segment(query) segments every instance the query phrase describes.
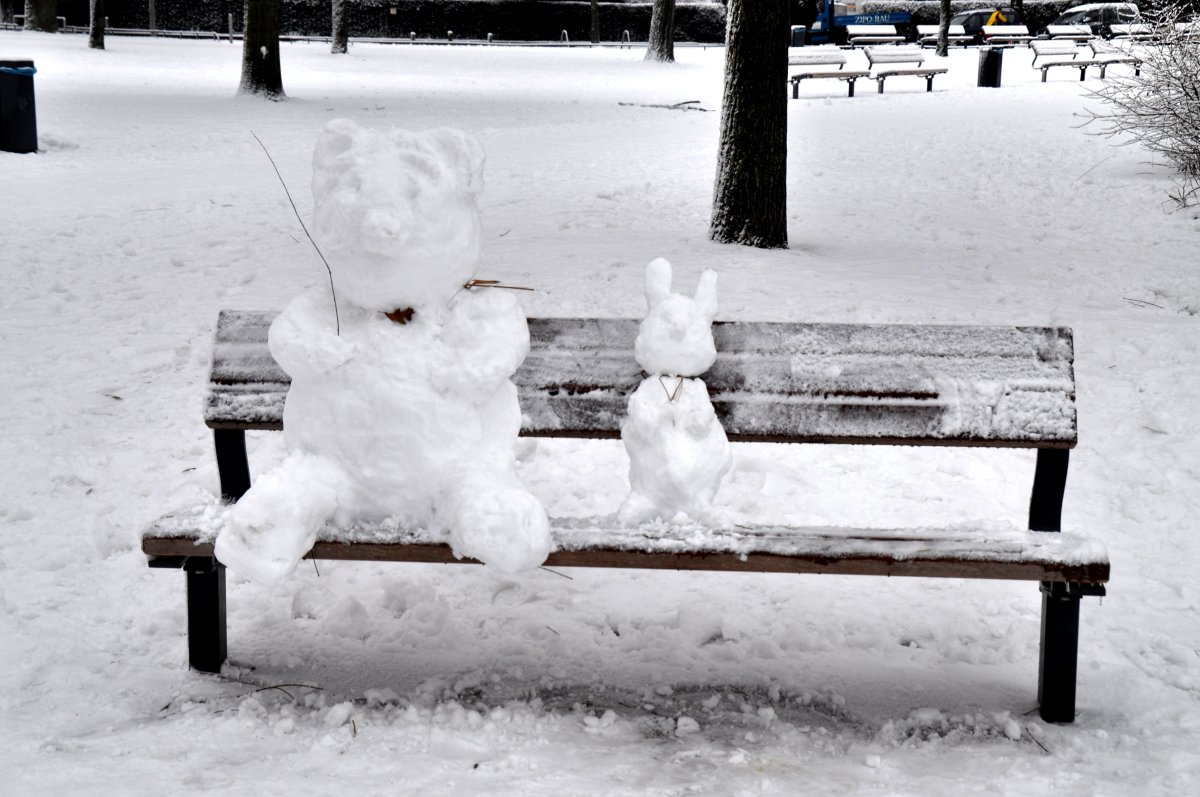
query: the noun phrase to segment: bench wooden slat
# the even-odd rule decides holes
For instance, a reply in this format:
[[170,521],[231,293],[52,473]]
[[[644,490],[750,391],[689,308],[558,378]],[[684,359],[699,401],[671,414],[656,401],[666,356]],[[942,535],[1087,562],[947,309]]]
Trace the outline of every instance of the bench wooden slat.
[[[704,378],[729,438],[736,441],[944,444],[1071,448],[1076,442],[1072,331],[1064,328],[826,324],[764,322],[714,323],[718,359]],[[527,436],[618,437],[628,398],[643,377],[631,353],[639,322],[635,319],[530,319],[531,352],[513,380],[518,384]],[[223,312],[219,319],[205,418],[211,429],[279,429],[289,380],[265,348],[271,313]]]
[[[746,527],[719,529],[661,526],[621,529],[611,518],[555,520],[553,532],[558,549],[544,564],[551,567],[616,567],[623,568],[1000,579],[1101,584],[1109,579],[1109,563],[1104,547],[1071,534],[992,530],[977,528],[879,530],[875,529]],[[436,536],[419,531],[365,527],[324,534],[307,556],[315,559],[478,564],[472,559],[456,559],[448,545]],[[207,509],[166,517],[147,530],[142,543],[143,552],[156,558],[212,557],[212,539],[196,529],[212,528],[213,513]]]

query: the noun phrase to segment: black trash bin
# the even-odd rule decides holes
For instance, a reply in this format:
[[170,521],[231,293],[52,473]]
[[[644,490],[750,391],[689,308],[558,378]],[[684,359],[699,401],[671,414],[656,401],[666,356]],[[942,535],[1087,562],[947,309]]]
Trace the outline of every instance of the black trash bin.
[[803,25],[795,25],[790,27],[790,46],[795,47],[804,46],[805,42],[805,37],[807,28]]
[[37,152],[37,135],[33,77],[36,71],[33,60],[0,60],[0,151],[19,153]]
[[978,76],[977,87],[984,87],[999,88],[1001,84],[1002,63],[1004,49],[998,47],[982,46],[979,51]]

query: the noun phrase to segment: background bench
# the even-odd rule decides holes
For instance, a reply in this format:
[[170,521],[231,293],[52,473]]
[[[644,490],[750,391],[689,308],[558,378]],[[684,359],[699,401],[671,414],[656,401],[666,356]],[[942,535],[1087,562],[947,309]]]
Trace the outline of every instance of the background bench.
[[[939,25],[917,24],[917,43],[923,47],[936,47],[939,29]],[[964,25],[949,25],[947,40],[949,46],[959,45],[965,47],[974,43],[974,37],[965,33]]]
[[1145,23],[1115,23],[1110,26],[1113,39],[1123,39],[1146,42],[1153,41],[1158,38],[1158,35],[1150,25]]
[[[995,531],[992,525],[905,529],[788,528],[739,525],[707,532],[697,541],[691,528],[653,534],[617,526],[614,517],[554,523],[557,550],[546,563],[554,567],[610,567],[1026,580],[1041,582],[1042,622],[1038,695],[1044,720],[1065,723],[1074,719],[1079,603],[1084,595],[1103,595],[1110,565],[1101,546],[1059,531],[1070,449],[1077,443],[1072,334],[1065,328],[821,324],[716,322],[713,330],[719,357],[704,378],[730,441],[745,442],[998,447],[1037,450],[1027,530]],[[631,353],[639,322],[633,319],[530,319],[531,352],[515,377],[524,416],[524,436],[618,438],[628,398],[642,379]],[[224,311],[219,317],[204,420],[213,431],[223,499],[234,501],[251,486],[244,431],[280,429],[288,381],[265,345],[271,314]],[[197,669],[217,673],[226,659],[225,570],[212,556],[219,505],[203,505],[165,517],[145,531],[142,546],[151,566],[187,572],[189,662]],[[444,540],[419,529],[333,529],[322,535],[308,556],[328,559],[458,563]]]
[[806,47],[789,48],[789,67],[802,66],[810,68],[799,70],[795,70],[789,79],[792,87],[792,99],[799,99],[799,86],[802,81],[808,79],[836,79],[844,81],[848,84],[848,96],[853,98],[856,79],[869,76],[869,70],[845,70],[846,56],[843,50],[835,46],[810,46]]
[[1057,40],[1061,39],[1076,42],[1085,42],[1096,37],[1088,25],[1081,25],[1063,24],[1057,25],[1051,24],[1046,27],[1046,33],[1049,38],[1053,40]]
[[1096,63],[1100,68],[1100,79],[1105,78],[1107,67],[1114,64],[1121,64],[1133,67],[1135,76],[1140,75],[1140,70],[1142,63],[1142,58],[1123,48],[1121,44],[1096,38],[1089,41],[1088,46],[1094,56]]
[[883,44],[898,44],[905,41],[905,36],[898,34],[896,26],[888,24],[846,24],[847,41],[851,47],[856,47]]
[[[925,53],[920,46],[893,46],[891,47],[870,47],[865,50],[869,65],[874,71],[871,77],[878,82],[878,93],[884,93],[884,82],[888,77],[901,76],[910,76],[925,77],[927,84],[927,92],[931,92],[933,79],[937,75],[946,73],[948,69],[944,67],[924,67]],[[879,68],[880,64],[887,65]]]
[[[1059,67],[1079,68],[1080,80],[1084,80],[1087,67],[1099,63],[1093,59],[1091,50],[1079,47],[1074,39],[1065,38],[1061,39],[1035,40],[1030,42],[1029,47],[1035,52],[1031,64],[1032,68],[1041,70],[1041,82],[1046,82],[1049,69]],[[1078,57],[1085,54],[1089,57],[1082,58]],[[1039,59],[1043,59],[1039,65]]]
[[996,46],[1026,44],[1035,38],[1029,32],[1025,25],[982,25],[983,44]]

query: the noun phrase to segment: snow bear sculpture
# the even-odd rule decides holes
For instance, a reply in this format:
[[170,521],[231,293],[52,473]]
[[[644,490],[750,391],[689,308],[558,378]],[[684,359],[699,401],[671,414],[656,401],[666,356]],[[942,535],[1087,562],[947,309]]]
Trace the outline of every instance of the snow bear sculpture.
[[287,459],[260,479],[230,511],[215,543],[218,560],[257,581],[272,582],[290,573],[329,521],[342,528],[362,521],[387,520],[444,532],[457,557],[474,557],[507,573],[540,565],[553,546],[543,505],[520,484],[513,456],[521,421],[516,389],[510,379],[529,350],[526,319],[513,294],[499,289],[463,288],[475,273],[482,231],[475,195],[481,191],[484,154],[478,141],[461,131],[442,129],[423,132],[369,130],[345,119],[327,124],[313,155],[314,233],[331,267],[336,304],[328,282],[295,298],[271,325],[268,346],[293,381],[283,409]]
[[672,270],[670,264],[660,257],[648,265],[645,279],[648,313],[641,323],[635,345],[635,357],[648,376],[630,398],[627,417],[622,425],[622,436],[630,461],[631,491],[618,512],[621,521],[634,524],[656,519],[671,521],[687,518],[700,522],[714,522],[713,499],[733,460],[727,437],[714,412],[704,381],[695,377],[709,369],[717,357],[710,325],[717,313],[716,272],[705,270],[693,298],[671,293]]

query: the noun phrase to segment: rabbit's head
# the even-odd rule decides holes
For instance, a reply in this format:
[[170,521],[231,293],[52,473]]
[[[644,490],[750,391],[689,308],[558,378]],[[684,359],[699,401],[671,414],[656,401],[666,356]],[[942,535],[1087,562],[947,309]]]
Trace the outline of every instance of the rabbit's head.
[[648,265],[646,271],[646,291],[648,312],[641,324],[635,344],[635,357],[647,374],[693,377],[704,373],[715,360],[716,354],[711,325],[717,311],[716,271],[706,270],[702,275],[693,298],[671,292],[672,270],[668,261],[659,257]]

